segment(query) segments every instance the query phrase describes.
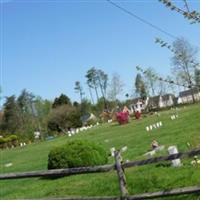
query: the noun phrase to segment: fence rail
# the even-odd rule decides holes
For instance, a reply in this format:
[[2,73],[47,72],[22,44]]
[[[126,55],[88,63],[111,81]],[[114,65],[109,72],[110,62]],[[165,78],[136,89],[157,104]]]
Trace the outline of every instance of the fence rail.
[[137,161],[133,161],[125,163],[122,163],[122,158],[119,151],[115,151],[115,164],[103,165],[91,167],[83,167],[75,168],[59,169],[51,170],[35,171],[19,173],[0,174],[0,180],[11,179],[27,178],[40,177],[53,177],[73,175],[77,174],[96,173],[108,172],[116,169],[118,175],[120,191],[121,195],[120,197],[92,197],[70,198],[55,198],[58,200],[96,200],[131,200],[148,199],[173,196],[188,194],[195,194],[200,193],[200,187],[198,186],[187,187],[168,190],[151,193],[147,193],[130,196],[126,187],[126,178],[124,173],[124,169],[136,166],[140,166],[150,164],[156,163],[164,161],[169,161],[180,158],[192,157],[196,155],[200,154],[200,149],[195,149],[189,152],[179,153],[167,156],[162,156],[143,160]]
[[[73,175],[77,174],[94,173],[107,172],[116,169],[115,164],[112,164],[108,165],[103,165],[92,167],[83,167],[75,168],[59,169],[51,170],[33,171],[20,173],[16,173],[0,174],[0,180],[7,179],[17,179],[22,178],[41,177],[45,177],[64,176]],[[194,150],[187,152],[174,154],[167,156],[162,156],[143,160],[137,161],[133,161],[127,162],[122,164],[122,168],[128,168],[136,166],[140,166],[150,164],[157,163],[163,161],[168,161],[180,158],[191,157],[200,154],[200,149],[194,149]]]

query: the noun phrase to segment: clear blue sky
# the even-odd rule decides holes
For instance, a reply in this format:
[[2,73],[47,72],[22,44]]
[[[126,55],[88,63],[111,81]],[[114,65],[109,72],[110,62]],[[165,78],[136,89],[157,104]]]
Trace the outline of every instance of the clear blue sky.
[[[89,68],[94,67],[102,69],[110,76],[115,72],[119,73],[125,84],[125,89],[124,93],[130,93],[133,87],[133,80],[136,75],[135,65],[140,65],[144,67],[154,67],[159,74],[164,75],[170,74],[170,60],[171,54],[167,49],[161,48],[153,42],[156,37],[160,37],[169,43],[173,42],[173,39],[158,31],[140,22],[103,0],[83,1],[73,0],[58,0],[54,1],[40,0],[0,0],[1,12],[1,84],[3,92],[2,95],[7,96],[14,94],[19,95],[20,91],[24,88],[44,98],[53,99],[62,93],[66,94],[73,100],[79,100],[78,94],[74,93],[74,82],[78,80],[83,84],[86,94],[88,93],[87,88],[85,84],[86,80],[84,76]],[[112,0],[120,5],[165,30],[178,37],[183,36],[193,44],[200,47],[200,24],[192,25],[178,13],[169,10],[156,0],[143,0],[121,1]],[[199,0],[188,0],[189,6],[193,9],[200,10],[200,4]],[[175,1],[179,6],[183,7],[183,0]]]

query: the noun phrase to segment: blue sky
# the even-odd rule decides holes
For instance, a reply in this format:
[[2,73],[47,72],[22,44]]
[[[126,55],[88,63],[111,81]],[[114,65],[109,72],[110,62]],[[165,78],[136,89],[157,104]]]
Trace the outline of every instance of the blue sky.
[[[159,37],[171,43],[173,39],[162,33],[140,22],[103,0],[93,1],[64,0],[60,1],[32,0],[1,0],[1,84],[3,92],[1,96],[19,95],[20,91],[25,88],[37,95],[51,100],[62,93],[66,94],[73,100],[79,100],[79,96],[74,91],[74,83],[78,80],[82,83],[87,96],[88,90],[85,84],[86,81],[85,76],[87,70],[93,66],[102,69],[111,77],[112,73],[117,72],[121,77],[125,84],[124,94],[129,93],[133,90],[133,81],[137,73],[135,68],[136,64],[145,67],[154,67],[159,74],[164,75],[170,74],[170,60],[171,54],[167,49],[161,48],[153,42],[155,37]],[[112,0],[115,2],[139,16],[149,21],[177,37],[185,37],[190,43],[200,47],[200,24],[192,25],[178,13],[169,10],[156,0],[144,0],[120,1]],[[200,10],[200,3],[198,0],[188,1],[190,8]],[[183,7],[183,0],[175,1],[179,6]]]

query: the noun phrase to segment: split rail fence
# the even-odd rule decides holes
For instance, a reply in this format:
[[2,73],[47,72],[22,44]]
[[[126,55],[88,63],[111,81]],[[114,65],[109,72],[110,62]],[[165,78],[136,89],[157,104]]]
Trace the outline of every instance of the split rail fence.
[[125,169],[130,167],[146,165],[165,161],[169,161],[181,158],[192,157],[196,155],[200,154],[200,149],[195,149],[188,152],[173,154],[168,156],[164,156],[156,157],[138,161],[132,161],[124,163],[122,162],[122,158],[119,151],[115,151],[115,164],[104,165],[91,167],[70,168],[64,169],[60,169],[41,171],[35,171],[19,173],[0,174],[0,180],[11,179],[27,178],[38,177],[57,177],[62,176],[60,177],[78,174],[95,173],[110,172],[108,171],[116,170],[118,176],[120,192],[120,197],[109,196],[107,197],[91,197],[69,198],[55,198],[58,200],[116,200],[130,200],[151,199],[182,195],[196,194],[200,196],[200,186],[196,186],[180,188],[172,189],[150,193],[146,193],[134,195],[129,195],[127,188],[127,184],[126,179],[124,172]]

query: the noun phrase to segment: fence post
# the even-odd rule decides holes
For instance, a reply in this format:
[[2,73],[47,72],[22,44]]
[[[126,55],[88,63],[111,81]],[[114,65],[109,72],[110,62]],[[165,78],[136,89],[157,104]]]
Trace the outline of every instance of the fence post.
[[123,200],[127,200],[128,192],[126,188],[126,180],[125,176],[124,171],[121,164],[122,160],[121,156],[119,151],[115,151],[114,153],[115,159],[115,166],[117,173],[119,181],[120,191],[121,195],[120,199]]

